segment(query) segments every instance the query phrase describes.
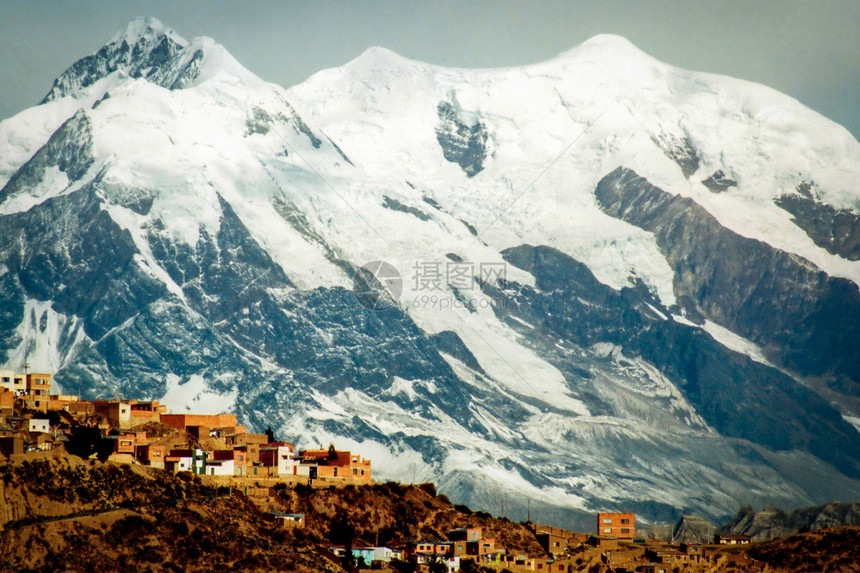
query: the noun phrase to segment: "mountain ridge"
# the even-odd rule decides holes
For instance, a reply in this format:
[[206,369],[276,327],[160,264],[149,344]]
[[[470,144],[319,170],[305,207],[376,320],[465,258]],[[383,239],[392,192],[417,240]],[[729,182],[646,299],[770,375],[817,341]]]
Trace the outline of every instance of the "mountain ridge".
[[[859,382],[844,353],[810,339],[802,316],[813,316],[825,340],[839,337],[830,320],[852,323],[860,264],[818,245],[800,217],[775,200],[788,193],[856,214],[854,180],[860,147],[811,112],[785,120],[789,97],[753,110],[757,96],[706,74],[685,73],[668,84],[659,73],[651,91],[626,94],[578,56],[630,44],[610,36],[562,54],[568,74],[532,73],[545,67],[416,74],[422,67],[378,49],[368,55],[380,65],[393,58],[392,83],[367,82],[352,65],[321,72],[289,91],[259,80],[210,39],[194,39],[157,66],[122,68],[111,50],[89,62],[69,93],[0,123],[3,186],[0,198],[0,298],[7,309],[0,322],[6,365],[41,362],[64,390],[90,397],[124,394],[165,400],[178,412],[195,405],[234,410],[249,427],[271,425],[300,444],[343,443],[373,459],[384,477],[434,479],[451,498],[494,511],[501,491],[510,491],[513,512],[531,511],[562,524],[586,524],[593,509],[634,509],[642,519],[671,521],[693,511],[717,520],[744,504],[807,505],[858,495]],[[351,293],[357,268],[384,259],[400,271],[403,290],[397,305],[373,312]],[[652,187],[651,208],[681,214],[641,222],[614,208],[609,191],[630,197]],[[816,293],[832,282],[845,292],[820,309]],[[784,318],[760,321],[758,300],[786,310]],[[763,271],[754,282],[734,270],[749,259]],[[146,20],[128,26],[132,37],[150,25]],[[704,182],[734,181],[715,191]],[[707,218],[708,234],[691,232]],[[786,146],[801,135],[809,145]]]

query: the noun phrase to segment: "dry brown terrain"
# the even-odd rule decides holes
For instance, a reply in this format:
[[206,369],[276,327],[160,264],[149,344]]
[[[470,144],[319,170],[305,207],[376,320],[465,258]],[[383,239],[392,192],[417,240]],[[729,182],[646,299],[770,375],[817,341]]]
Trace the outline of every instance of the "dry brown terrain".
[[411,539],[445,539],[445,532],[454,527],[479,524],[509,546],[526,551],[540,551],[526,527],[467,510],[456,510],[444,496],[436,496],[433,485],[405,486],[395,483],[328,489],[278,487],[281,509],[306,513],[307,528],[290,532],[275,526],[255,504],[226,488],[209,485],[205,479],[187,474],[174,475],[144,467],[90,461],[58,453],[42,453],[0,464],[0,571],[113,571],[133,563],[142,571],[209,571],[233,568],[251,571],[343,571],[337,560],[327,550],[331,540],[343,542],[343,524],[353,533],[353,544],[398,544]]
[[[343,572],[339,560],[327,551],[331,543],[344,543],[350,535],[354,545],[385,545],[397,547],[410,540],[446,540],[446,533],[454,527],[479,526],[512,553],[540,555],[541,551],[530,531],[523,525],[453,505],[430,484],[411,486],[392,483],[322,489],[279,485],[265,501],[239,495],[213,481],[188,474],[173,475],[146,467],[97,462],[55,452],[31,454],[0,462],[0,571],[113,571],[130,567],[142,571],[219,571],[227,569],[251,571]],[[708,564],[668,566],[671,572],[763,571],[797,573],[811,571],[860,572],[860,527],[844,527],[801,534],[743,548],[723,549]],[[638,566],[645,548],[631,545],[614,551],[608,563],[602,549],[583,547],[564,562],[570,569],[600,573],[624,565]],[[306,529],[292,531],[276,527],[264,513],[268,503],[275,509],[306,514]]]
[[818,571],[832,573],[860,572],[860,527],[838,527],[794,535],[753,546],[746,552],[751,556],[770,565],[774,570],[797,571]]

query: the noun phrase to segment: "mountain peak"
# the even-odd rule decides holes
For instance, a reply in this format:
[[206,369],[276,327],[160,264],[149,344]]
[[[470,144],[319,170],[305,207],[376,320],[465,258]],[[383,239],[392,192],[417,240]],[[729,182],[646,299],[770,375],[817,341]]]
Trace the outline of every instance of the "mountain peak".
[[[224,52],[213,40],[203,39],[190,43],[154,17],[139,17],[130,21],[124,30],[113,36],[110,41],[96,52],[77,61],[55,80],[54,85],[42,103],[68,96],[78,97],[89,87],[114,72],[121,71],[133,78],[144,78],[170,89],[190,86],[200,72],[207,51]],[[229,63],[234,73],[237,66],[232,64],[232,59],[224,57],[218,60]],[[190,50],[190,54],[183,53]]]
[[557,59],[578,58],[586,57],[593,58],[632,61],[646,61],[653,64],[658,61],[635,45],[623,36],[615,34],[599,34],[592,37],[571,49],[561,53]]
[[372,46],[367,49],[360,55],[351,62],[361,68],[392,68],[405,65],[419,65],[423,63],[406,58],[387,48],[379,46]]
[[125,30],[118,33],[109,41],[108,45],[121,45],[124,40],[130,46],[134,46],[142,40],[149,42],[165,37],[169,38],[173,41],[182,46],[187,45],[187,41],[175,32],[173,29],[166,26],[159,20],[153,17],[136,17],[128,23]]

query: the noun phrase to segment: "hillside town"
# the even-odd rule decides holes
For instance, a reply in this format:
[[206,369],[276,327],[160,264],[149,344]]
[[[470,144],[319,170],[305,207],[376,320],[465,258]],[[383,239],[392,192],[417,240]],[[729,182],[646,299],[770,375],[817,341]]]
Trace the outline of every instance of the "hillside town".
[[[143,466],[172,473],[187,473],[232,489],[232,494],[266,516],[273,526],[294,531],[306,527],[306,515],[295,512],[284,496],[284,487],[353,487],[372,484],[371,460],[334,447],[298,450],[288,442],[275,440],[271,429],[260,435],[237,423],[236,414],[170,413],[159,401],[123,400],[82,400],[76,395],[51,394],[51,374],[0,371],[0,452],[6,459],[26,459],[28,455],[57,450],[114,464]],[[525,524],[543,551],[537,554],[508,549],[492,535],[487,535],[482,527],[466,526],[451,528],[443,538],[415,539],[396,547],[331,544],[327,549],[332,558],[352,568],[390,569],[400,562],[414,571],[451,572],[481,567],[502,571],[578,571],[593,562],[615,572],[658,573],[696,569],[727,558],[721,547],[749,544],[751,538],[738,535],[715,535],[713,544],[685,543],[675,546],[638,537],[634,513],[598,513],[594,533],[577,533],[547,525]]]
[[[167,414],[167,407],[156,401],[120,400],[82,400],[76,395],[50,394],[51,375],[35,373],[20,374],[0,370],[0,451],[6,456],[36,450],[50,450],[56,447],[78,448],[79,444],[70,445],[82,434],[81,428],[96,430],[95,439],[86,444],[93,448],[93,453],[114,462],[139,464],[174,472],[188,471],[192,473],[212,476],[291,479],[306,482],[336,480],[345,483],[369,483],[371,479],[371,461],[334,448],[296,451],[293,444],[272,439],[273,435],[248,432],[246,427],[237,423],[236,414]],[[15,405],[30,412],[28,417],[12,415]]]

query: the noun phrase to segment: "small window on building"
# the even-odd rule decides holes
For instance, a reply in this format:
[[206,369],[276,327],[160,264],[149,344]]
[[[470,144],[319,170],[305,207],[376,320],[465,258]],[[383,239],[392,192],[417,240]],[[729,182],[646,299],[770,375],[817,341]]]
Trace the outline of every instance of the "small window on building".
[[335,467],[333,473],[333,474],[336,478],[338,475],[338,469],[339,468]]
[[604,518],[603,521],[604,524],[610,524],[612,523],[612,519],[610,518]]
[[629,524],[630,520],[627,518],[622,518],[621,521],[622,524]]
[[610,528],[605,528],[604,527],[603,532],[608,534],[612,532],[612,529]]
[[622,528],[621,531],[621,533],[630,533],[630,529],[628,528]]

